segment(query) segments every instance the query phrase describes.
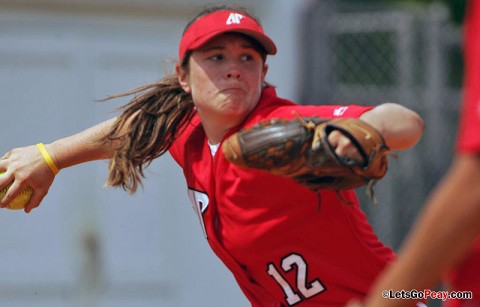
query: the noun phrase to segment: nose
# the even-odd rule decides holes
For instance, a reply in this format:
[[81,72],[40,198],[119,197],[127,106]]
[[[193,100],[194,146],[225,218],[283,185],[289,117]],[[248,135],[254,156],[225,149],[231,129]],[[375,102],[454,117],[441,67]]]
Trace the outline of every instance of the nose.
[[231,72],[227,73],[226,77],[228,78],[226,79],[231,79],[231,78],[235,79],[239,79],[240,77],[240,73],[236,72]]
[[225,73],[225,77],[228,79],[239,79],[241,75],[241,73],[240,69],[237,64],[231,64],[227,69]]

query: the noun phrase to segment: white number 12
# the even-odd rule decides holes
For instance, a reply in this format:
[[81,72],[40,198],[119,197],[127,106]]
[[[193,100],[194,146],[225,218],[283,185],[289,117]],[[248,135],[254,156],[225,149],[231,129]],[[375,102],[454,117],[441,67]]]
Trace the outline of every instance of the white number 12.
[[[302,296],[306,299],[314,296],[326,290],[325,288],[318,279],[307,283],[307,265],[303,257],[297,254],[291,254],[281,260],[281,265],[284,272],[288,272],[295,267],[297,268],[296,273],[296,287]],[[268,274],[273,277],[282,288],[286,296],[286,300],[290,306],[291,306],[302,301],[302,297],[297,293],[293,289],[278,271],[274,264],[270,263],[268,266]]]

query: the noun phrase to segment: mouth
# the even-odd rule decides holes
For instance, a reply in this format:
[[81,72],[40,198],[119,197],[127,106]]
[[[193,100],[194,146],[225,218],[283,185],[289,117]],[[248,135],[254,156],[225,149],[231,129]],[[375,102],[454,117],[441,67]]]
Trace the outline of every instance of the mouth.
[[239,87],[230,87],[226,88],[221,91],[222,93],[231,94],[237,94],[242,93],[245,91],[241,88]]

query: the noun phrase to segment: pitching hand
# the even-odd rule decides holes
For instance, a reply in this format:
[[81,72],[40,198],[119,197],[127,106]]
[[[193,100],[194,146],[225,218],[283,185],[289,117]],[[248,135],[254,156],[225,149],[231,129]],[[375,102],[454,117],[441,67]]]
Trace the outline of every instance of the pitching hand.
[[34,208],[38,207],[40,203],[46,195],[53,182],[55,176],[46,163],[39,151],[35,145],[31,146],[13,149],[0,158],[0,171],[6,171],[0,178],[0,189],[5,187],[13,181],[11,186],[5,196],[0,201],[0,207],[3,208],[19,194],[22,189],[29,186],[34,190],[33,195],[29,202],[25,207],[24,211],[28,213]]

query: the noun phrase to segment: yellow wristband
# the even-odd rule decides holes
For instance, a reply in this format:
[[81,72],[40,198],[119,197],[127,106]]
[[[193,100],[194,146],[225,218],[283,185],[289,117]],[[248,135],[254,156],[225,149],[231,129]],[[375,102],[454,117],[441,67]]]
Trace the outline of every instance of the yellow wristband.
[[44,144],[42,143],[41,143],[36,144],[36,145],[45,161],[51,170],[54,174],[55,175],[59,172],[59,168],[58,168],[48,152]]

